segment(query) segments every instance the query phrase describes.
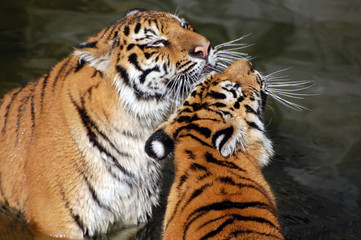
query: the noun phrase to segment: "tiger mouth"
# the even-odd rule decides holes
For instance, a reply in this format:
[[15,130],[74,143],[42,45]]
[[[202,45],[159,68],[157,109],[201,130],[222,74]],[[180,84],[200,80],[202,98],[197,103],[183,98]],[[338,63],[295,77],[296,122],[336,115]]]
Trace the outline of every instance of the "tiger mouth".
[[213,71],[213,67],[208,63],[207,63],[201,72],[201,76],[207,75],[211,73]]

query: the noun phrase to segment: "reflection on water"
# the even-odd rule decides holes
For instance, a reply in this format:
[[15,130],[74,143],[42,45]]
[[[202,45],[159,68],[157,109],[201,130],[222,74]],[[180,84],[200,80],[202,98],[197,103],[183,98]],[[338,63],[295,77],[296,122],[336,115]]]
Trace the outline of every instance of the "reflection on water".
[[[268,73],[291,67],[284,74],[295,80],[313,80],[317,83],[312,90],[320,94],[297,102],[312,110],[300,112],[293,111],[271,102],[265,118],[268,123],[269,134],[274,143],[277,153],[271,165],[263,170],[277,197],[280,218],[287,239],[358,239],[361,234],[361,198],[360,194],[361,182],[359,175],[361,168],[361,31],[361,2],[355,0],[341,1],[331,0],[305,1],[289,0],[281,1],[241,0],[217,1],[190,0],[186,1],[178,0],[168,1],[164,0],[136,1],[99,0],[95,1],[75,0],[52,1],[34,0],[30,1],[20,0],[15,1],[3,0],[0,7],[0,95],[24,81],[37,78],[46,72],[48,68],[57,62],[71,51],[71,46],[84,40],[89,36],[122,16],[127,9],[137,7],[174,12],[178,9],[183,11],[182,15],[202,34],[206,36],[215,44],[252,33],[245,41],[254,45],[245,51],[254,57],[255,68],[264,73]],[[155,213],[154,220],[133,239],[158,239],[163,210],[161,206]],[[14,215],[18,225],[9,225],[14,233],[28,230]],[[117,233],[108,239],[125,239]],[[169,183],[171,178],[168,169],[164,179]]]

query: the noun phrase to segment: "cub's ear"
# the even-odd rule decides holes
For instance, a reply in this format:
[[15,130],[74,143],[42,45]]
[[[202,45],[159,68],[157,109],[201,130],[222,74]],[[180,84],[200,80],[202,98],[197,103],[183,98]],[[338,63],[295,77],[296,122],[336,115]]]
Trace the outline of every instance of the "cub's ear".
[[245,135],[243,131],[235,126],[231,124],[230,127],[219,130],[214,133],[212,137],[212,143],[215,148],[223,155],[221,156],[227,157],[231,155],[236,151],[240,149],[244,150],[245,144]]
[[145,147],[145,152],[151,157],[157,160],[163,160],[168,154],[174,150],[174,143],[172,139],[165,133],[163,129],[160,129],[154,133],[150,136],[146,142]]

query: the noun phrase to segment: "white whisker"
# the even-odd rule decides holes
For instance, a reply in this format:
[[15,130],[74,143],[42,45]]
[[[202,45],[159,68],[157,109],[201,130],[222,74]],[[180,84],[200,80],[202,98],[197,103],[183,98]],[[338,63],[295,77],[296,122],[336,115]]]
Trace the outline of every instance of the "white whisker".
[[286,71],[291,68],[285,68],[287,69],[282,69],[274,72],[263,77],[266,84],[266,93],[273,98],[282,104],[295,110],[300,111],[308,108],[292,102],[285,98],[300,99],[304,99],[304,97],[318,95],[316,94],[308,93],[303,91],[311,88],[315,82],[306,80],[300,81],[292,81],[286,76],[280,76],[279,74]]
[[227,56],[242,57],[248,57],[248,55],[244,53],[237,52],[224,50],[225,51],[221,50],[223,51],[219,51],[217,52],[218,56]]
[[275,78],[273,76],[283,72],[287,71],[293,67],[289,67],[287,68],[278,70],[269,74],[263,77],[267,79],[268,78],[273,79],[271,78]]
[[304,110],[308,110],[307,108],[303,106],[289,101],[283,98],[269,92],[270,93],[269,95],[276,100],[287,107],[288,107],[295,110],[300,111]]
[[241,37],[227,42],[225,42],[214,47],[216,49],[218,49],[228,45],[231,44],[235,43],[235,42],[243,40],[245,38],[246,38],[252,34],[248,34],[246,35]]

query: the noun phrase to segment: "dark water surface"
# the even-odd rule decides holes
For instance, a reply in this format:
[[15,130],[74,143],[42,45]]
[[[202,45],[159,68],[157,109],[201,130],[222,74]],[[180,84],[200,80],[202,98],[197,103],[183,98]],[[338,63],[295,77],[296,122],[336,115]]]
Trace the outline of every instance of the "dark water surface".
[[[17,86],[22,82],[38,78],[57,62],[71,52],[73,46],[114,21],[122,17],[127,9],[138,7],[174,12],[178,9],[183,11],[182,15],[201,33],[215,44],[227,41],[246,34],[253,33],[244,42],[255,44],[244,51],[255,57],[253,61],[256,69],[265,74],[291,67],[283,74],[294,80],[312,80],[316,82],[311,91],[319,94],[297,102],[311,110],[298,112],[271,102],[265,117],[270,136],[274,143],[276,154],[271,164],[264,169],[264,174],[271,185],[277,198],[280,217],[286,239],[361,239],[361,22],[361,1],[343,0],[269,0],[229,0],[225,1],[211,0],[155,0],[151,1],[129,0],[50,0],[1,0],[0,8],[0,95]],[[155,218],[141,235],[146,235],[150,239],[158,239],[162,213],[160,208],[155,214]],[[109,239],[126,239],[120,236],[113,235]],[[171,179],[167,170],[165,180]]]

